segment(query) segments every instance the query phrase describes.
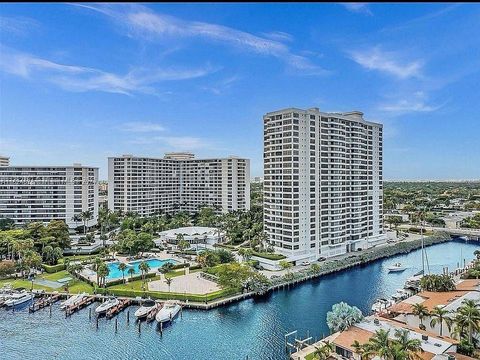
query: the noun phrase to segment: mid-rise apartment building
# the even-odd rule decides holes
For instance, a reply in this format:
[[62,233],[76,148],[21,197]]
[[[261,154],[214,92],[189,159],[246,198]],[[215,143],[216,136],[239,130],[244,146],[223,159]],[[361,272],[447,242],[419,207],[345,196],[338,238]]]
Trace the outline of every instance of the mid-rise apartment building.
[[208,159],[196,159],[192,153],[167,153],[164,158],[135,157],[131,155],[124,155],[120,157],[109,157],[108,162],[108,207],[112,210],[131,211],[143,216],[147,216],[159,212],[187,211],[193,213],[205,206],[213,207],[222,212],[226,212],[234,210],[246,210],[250,208],[250,167],[249,160],[235,157]]
[[98,213],[98,168],[82,166],[78,163],[71,166],[6,166],[0,167],[0,216],[13,219],[16,225],[22,225],[32,222],[48,222],[52,220],[64,220],[68,226],[73,228],[82,224],[82,222],[75,221],[74,217],[85,211],[91,211],[92,219],[88,221],[88,226],[96,225]]
[[382,171],[383,158],[382,147],[383,138],[382,125],[364,120],[363,113],[356,111],[344,113],[325,113],[316,108],[305,110],[289,108],[268,113],[263,117],[264,127],[264,227],[270,243],[279,252],[294,260],[306,259],[314,260],[366,248],[386,240],[383,231],[383,194]]

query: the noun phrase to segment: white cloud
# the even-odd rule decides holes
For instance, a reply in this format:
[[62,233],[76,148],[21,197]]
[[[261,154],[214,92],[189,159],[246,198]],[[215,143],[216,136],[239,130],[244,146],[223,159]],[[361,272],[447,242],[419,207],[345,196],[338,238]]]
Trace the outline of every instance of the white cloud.
[[150,145],[155,144],[156,146],[160,145],[165,145],[163,148],[178,151],[188,151],[211,147],[211,143],[204,139],[198,137],[186,136],[152,136],[150,137],[140,137],[133,139],[129,140],[128,143],[138,145]]
[[28,54],[18,52],[2,46],[0,50],[3,54],[0,58],[0,70],[15,75],[28,79],[33,79],[52,83],[66,90],[75,92],[98,91],[130,95],[137,92],[155,94],[154,84],[165,81],[193,79],[204,76],[214,71],[210,66],[195,69],[163,68],[148,69],[144,68],[136,68],[123,75],[108,72],[93,68],[74,65],[64,65]]
[[160,132],[165,130],[165,128],[161,125],[156,123],[146,122],[127,122],[120,125],[119,129],[126,132]]
[[427,104],[426,97],[423,92],[416,92],[409,98],[402,98],[392,103],[386,103],[379,106],[379,110],[397,115],[406,113],[419,112],[433,112],[443,107],[446,104],[436,105],[431,105]]
[[14,17],[0,16],[0,32],[5,33],[10,33],[16,35],[24,35],[29,32],[39,29],[39,23],[31,18],[23,17]]
[[401,57],[398,53],[382,51],[378,46],[367,50],[354,51],[350,53],[352,60],[353,60],[368,70],[375,70],[389,74],[401,79],[405,79],[415,77],[420,78],[423,65],[423,61],[418,60],[401,63],[398,59]]
[[356,3],[341,3],[341,5],[345,7],[348,11],[358,13],[362,13],[370,15],[373,15],[370,9],[369,8],[368,3],[354,2]]
[[273,40],[277,41],[290,42],[294,40],[294,38],[292,35],[285,32],[279,31],[271,31],[273,32],[263,33],[262,35]]
[[[130,36],[138,36],[149,39],[169,38],[201,38],[213,42],[233,47],[256,54],[278,58],[297,70],[309,75],[321,75],[329,72],[313,63],[306,57],[293,53],[288,46],[281,42],[287,40],[288,34],[279,32],[270,33],[269,38],[255,35],[226,26],[203,22],[183,20],[173,16],[157,13],[141,5],[87,5],[71,4],[99,12],[112,18],[127,29]],[[272,35],[277,38],[272,40]]]

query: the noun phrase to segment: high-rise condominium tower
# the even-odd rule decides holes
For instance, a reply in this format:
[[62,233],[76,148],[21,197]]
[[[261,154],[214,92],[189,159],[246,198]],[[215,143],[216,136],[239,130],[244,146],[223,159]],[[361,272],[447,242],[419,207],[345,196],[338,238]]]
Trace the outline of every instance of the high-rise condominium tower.
[[131,211],[143,216],[147,216],[160,212],[170,212],[179,211],[196,212],[202,207],[207,206],[215,208],[220,212],[227,212],[231,210],[248,210],[250,206],[250,165],[249,160],[235,157],[208,159],[195,159],[192,153],[167,153],[164,158],[137,157],[130,155],[124,155],[120,157],[109,157],[108,162],[108,207],[112,210]]
[[325,113],[316,108],[305,110],[290,108],[267,113],[263,118],[264,124],[264,225],[270,244],[279,252],[294,260],[314,260],[366,248],[385,240],[383,233],[382,137],[382,125],[363,120],[363,113],[356,111],[341,113]]
[[73,217],[80,216],[82,212],[91,211],[91,218],[87,223],[87,227],[97,224],[98,208],[98,168],[82,166],[78,163],[71,166],[0,166],[0,216],[13,219],[17,225],[23,225],[30,222],[48,222],[52,220],[64,220],[70,228],[82,225],[82,220],[77,221]]

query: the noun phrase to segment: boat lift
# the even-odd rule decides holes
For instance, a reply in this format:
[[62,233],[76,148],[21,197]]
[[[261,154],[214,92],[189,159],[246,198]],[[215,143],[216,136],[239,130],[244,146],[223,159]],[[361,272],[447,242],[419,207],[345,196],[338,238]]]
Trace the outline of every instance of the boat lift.
[[298,331],[296,330],[291,332],[284,335],[285,341],[285,351],[287,354],[289,359],[292,352],[292,350],[296,350],[293,352],[297,352],[309,345],[311,345],[310,342],[312,341],[313,337],[309,336],[308,331],[307,332],[307,337],[304,339],[298,339],[297,337]]

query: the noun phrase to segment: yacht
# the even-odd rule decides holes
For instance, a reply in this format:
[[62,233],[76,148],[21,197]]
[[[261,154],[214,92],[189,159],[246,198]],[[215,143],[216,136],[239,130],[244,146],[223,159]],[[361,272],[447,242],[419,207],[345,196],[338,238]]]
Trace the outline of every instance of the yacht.
[[118,305],[119,304],[119,300],[117,298],[113,297],[113,298],[108,299],[95,309],[95,312],[98,314],[102,314],[106,312],[113,307]]
[[388,267],[387,268],[389,272],[400,272],[405,270],[407,268],[400,263],[396,263]]
[[180,305],[170,301],[167,301],[164,305],[162,309],[158,312],[156,316],[156,320],[160,323],[164,323],[165,322],[170,321],[179,313],[181,309]]
[[9,307],[11,306],[15,306],[31,300],[34,296],[32,294],[25,291],[21,291],[23,292],[14,293],[8,296],[8,297],[5,301],[4,305]]
[[141,319],[147,316],[157,305],[153,300],[148,300],[144,302],[140,308],[135,311],[134,315],[139,319]]
[[412,295],[411,291],[409,291],[405,289],[397,289],[395,294],[393,296],[392,294],[392,299],[396,302],[402,301],[403,300],[411,296]]
[[83,292],[85,293],[80,293],[72,296],[63,302],[62,302],[60,307],[61,309],[65,309],[65,308],[76,304],[83,300],[84,297],[87,296],[87,293]]

